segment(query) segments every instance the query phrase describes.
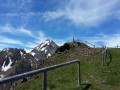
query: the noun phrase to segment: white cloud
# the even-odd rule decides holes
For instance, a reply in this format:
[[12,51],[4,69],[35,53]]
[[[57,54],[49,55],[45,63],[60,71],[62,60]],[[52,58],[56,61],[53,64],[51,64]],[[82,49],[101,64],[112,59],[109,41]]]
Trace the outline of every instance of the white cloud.
[[113,36],[109,36],[107,40],[105,40],[106,46],[110,47],[114,47],[118,45],[120,46],[120,33],[119,35],[117,34]]
[[0,37],[0,42],[2,43],[15,44],[19,45],[23,45],[23,43],[21,41],[17,40],[11,39],[1,36]]
[[4,44],[0,44],[0,47],[5,47],[9,45]]
[[67,37],[63,39],[62,38],[60,39],[55,38],[51,38],[51,40],[55,41],[56,44],[60,46],[61,46],[65,43],[67,42],[71,42],[73,38],[74,37],[70,35],[70,36]]
[[41,31],[39,31],[38,34],[37,38],[36,36],[36,41],[34,41],[38,44],[39,44],[45,41],[47,38],[43,32]]
[[21,32],[27,34],[33,37],[33,35],[31,31],[21,28],[22,29],[17,29]]
[[52,20],[56,20],[55,19],[60,17],[64,15],[64,12],[62,11],[56,11],[58,12],[53,11],[53,12],[48,11],[43,14],[43,19],[44,17],[46,21],[48,21],[52,19]]
[[0,44],[0,52],[3,48],[10,47],[8,45],[4,44]]
[[[16,1],[12,0],[4,0],[6,1],[1,1],[1,6],[4,7],[8,8],[12,8],[18,11],[18,10],[22,8],[22,9],[26,9],[23,7],[28,6],[29,6],[29,7],[25,7],[27,8],[31,8],[30,7],[30,5],[28,4],[33,2],[33,0],[14,0]],[[19,8],[18,6],[19,4]]]
[[1,36],[0,39],[2,40],[0,42],[14,44],[18,44],[24,46],[24,47],[33,48],[35,47],[46,40],[47,38],[43,32],[41,30],[37,31],[35,35],[33,35],[33,32],[29,30],[22,28],[23,27],[17,28],[13,28],[11,25],[7,24],[4,26],[0,26],[0,33],[9,33],[15,35],[19,35],[28,36],[33,38],[33,41],[32,39],[33,42],[26,42],[27,44],[26,45],[21,42],[20,41],[11,39],[4,37]]
[[43,42],[48,39],[55,41],[56,44],[60,46],[64,44],[64,43],[72,40],[72,37],[71,39],[72,36],[69,36],[63,39],[54,38],[50,37],[47,37],[45,33],[40,30],[39,32],[38,30],[38,35],[36,35],[35,40],[32,42],[28,42],[26,47],[33,48],[37,46]]
[[23,46],[29,48],[33,48],[37,46],[43,42],[48,38],[46,36],[41,30],[37,32],[36,36],[33,36],[34,40],[31,41],[33,42],[25,42],[27,43]]
[[64,39],[53,39],[53,42],[54,40],[56,44],[60,46],[61,46],[67,41]]
[[9,24],[4,25],[6,26],[0,26],[0,33],[1,33],[5,32],[6,34],[6,32],[9,33],[16,35],[20,35],[18,34],[22,35],[31,36],[33,37],[33,35],[31,31],[23,28],[23,27],[18,28],[14,28]]
[[[94,37],[81,37],[82,39],[94,44],[98,46],[105,45],[108,47],[114,47],[118,45],[120,46],[120,34],[114,34],[110,35],[100,34],[102,35],[98,35]],[[99,43],[100,41],[101,45]]]
[[0,26],[0,32],[2,33],[3,32],[7,32],[13,34],[15,32],[11,31],[15,29],[13,28],[8,24],[4,25],[6,26]]
[[62,17],[72,21],[73,23],[77,25],[82,25],[80,24],[90,26],[95,26],[99,25],[99,24],[107,19],[109,19],[110,16],[115,14],[118,10],[116,9],[120,2],[119,0],[108,0],[110,1],[106,0],[70,0],[66,6],[64,6],[64,9],[60,9],[56,11],[49,11],[45,12],[43,16],[46,20],[47,21],[56,19]]
[[28,48],[33,48],[37,46],[38,46],[38,44],[31,42],[27,42],[24,46]]
[[[42,16],[42,13],[40,12],[23,12],[25,13],[21,12],[17,13],[13,12],[14,13],[1,13],[0,15],[4,16],[13,17],[21,17],[22,19],[26,19],[31,17],[34,16]],[[46,13],[47,13],[47,12],[46,11]]]

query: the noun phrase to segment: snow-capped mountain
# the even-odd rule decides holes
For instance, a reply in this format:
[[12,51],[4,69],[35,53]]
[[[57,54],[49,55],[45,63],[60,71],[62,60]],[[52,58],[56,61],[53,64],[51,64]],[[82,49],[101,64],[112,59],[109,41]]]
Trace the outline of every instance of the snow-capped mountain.
[[34,48],[32,49],[34,50],[31,50],[30,54],[35,57],[36,60],[39,61],[43,60],[49,57],[54,54],[58,47],[58,46],[54,41],[47,39],[46,41],[42,43],[38,46]]
[[19,74],[24,72],[29,71],[35,68],[36,68],[37,61],[35,60],[33,56],[27,53],[22,49],[12,48],[7,48],[3,49],[0,53],[0,78],[3,78],[11,74],[12,75]]
[[54,41],[50,40],[47,39],[46,41],[42,43],[38,46],[32,49],[31,52],[27,53],[25,49],[10,48],[6,48],[1,51],[0,52],[0,79],[6,77],[10,75],[14,75],[26,72],[37,68],[37,66],[40,61],[45,59],[49,57],[54,54],[56,50],[58,47]]
[[[28,49],[26,52],[26,49],[9,48],[6,48],[0,51],[0,79],[14,75],[15,75],[26,72],[36,69],[37,69],[38,66],[40,61],[45,59],[49,57],[54,54],[57,48],[58,48],[58,44],[57,46],[54,41],[50,40],[46,40],[46,41],[42,43],[38,46],[37,46],[31,50],[32,51],[28,53]],[[4,90],[8,90],[9,87],[0,86],[0,90],[4,88],[6,89]]]

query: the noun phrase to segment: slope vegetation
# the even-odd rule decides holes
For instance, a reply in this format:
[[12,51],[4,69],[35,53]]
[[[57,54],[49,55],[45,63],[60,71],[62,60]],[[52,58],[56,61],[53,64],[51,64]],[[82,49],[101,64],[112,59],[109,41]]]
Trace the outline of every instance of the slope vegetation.
[[[50,58],[49,58],[41,63],[39,68],[41,68],[51,66],[57,64],[58,64],[76,59],[80,59],[81,63],[81,67],[80,65],[81,71],[81,80],[82,85],[78,87],[77,84],[77,64],[74,64],[60,68],[50,71],[47,72],[47,90],[87,90],[85,89],[94,90],[120,90],[120,68],[120,49],[109,49],[108,52],[108,56],[107,54],[108,59],[104,66],[102,66],[102,62],[101,53],[103,50],[104,49],[94,49],[84,45],[79,45],[75,43],[71,44],[76,47],[71,48],[71,46],[69,50],[63,50],[63,52],[58,53],[58,52]],[[42,90],[42,73],[31,77],[31,79],[24,83],[19,84],[19,86],[15,89],[18,90]],[[68,44],[71,45],[70,43]],[[76,46],[77,45],[79,46]]]

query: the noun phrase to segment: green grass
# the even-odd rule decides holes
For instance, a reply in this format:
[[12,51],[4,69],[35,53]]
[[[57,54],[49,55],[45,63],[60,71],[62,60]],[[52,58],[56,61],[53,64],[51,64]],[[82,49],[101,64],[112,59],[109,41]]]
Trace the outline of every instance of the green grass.
[[[81,80],[82,85],[78,87],[77,84],[77,78],[78,80],[77,71],[77,64],[74,64],[60,68],[50,71],[47,72],[47,90],[83,90],[87,89],[92,90],[111,90],[109,89],[116,90],[120,90],[120,49],[109,49],[108,52],[111,52],[107,54],[108,59],[106,63],[105,61],[105,65],[103,67],[102,64],[101,51],[97,53],[94,54],[94,55],[82,58],[82,59],[76,56],[75,58],[78,59],[80,59],[81,63],[80,65],[81,71]],[[39,78],[35,80],[33,79],[25,83],[21,86],[15,89],[18,90],[42,90],[42,73],[41,73]],[[65,52],[61,54],[56,55],[47,60],[51,62],[50,64],[46,64],[45,66],[50,66],[54,64],[59,64],[67,61],[66,59],[70,54],[75,52],[76,51],[75,49],[71,49],[71,50]],[[110,63],[110,54],[112,59]],[[108,64],[109,62],[109,66]]]

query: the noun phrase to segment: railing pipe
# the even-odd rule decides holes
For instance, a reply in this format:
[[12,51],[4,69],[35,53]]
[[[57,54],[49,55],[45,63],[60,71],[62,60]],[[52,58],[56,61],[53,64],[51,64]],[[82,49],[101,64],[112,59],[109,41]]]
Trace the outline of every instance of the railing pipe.
[[73,60],[75,61],[71,61],[64,63],[60,64],[49,67],[36,70],[21,74],[9,77],[1,79],[0,81],[0,85],[3,84],[14,81],[20,79],[30,76],[43,72],[43,90],[46,90],[47,86],[47,71],[55,69],[61,67],[75,63],[78,63],[78,85],[80,86],[81,85],[81,81],[80,68],[80,60]]

